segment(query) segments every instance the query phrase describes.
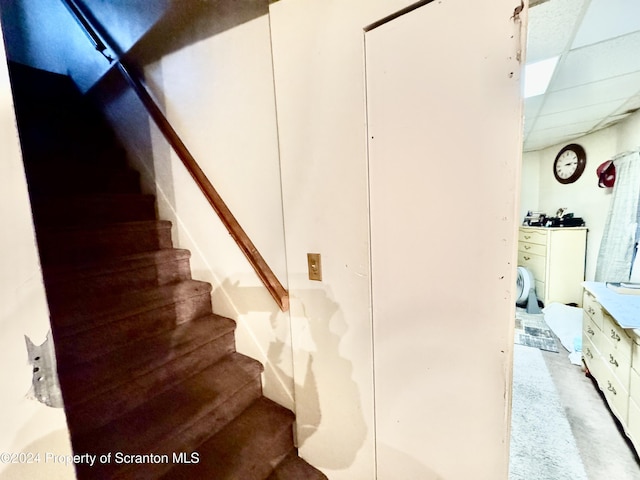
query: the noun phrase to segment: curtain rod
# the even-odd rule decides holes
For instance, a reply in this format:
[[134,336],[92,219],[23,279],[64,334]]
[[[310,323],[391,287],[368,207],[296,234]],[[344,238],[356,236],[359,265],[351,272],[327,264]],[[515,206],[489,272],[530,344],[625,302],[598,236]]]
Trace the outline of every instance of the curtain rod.
[[622,152],[615,155],[610,159],[613,161],[615,161],[619,159],[628,155],[636,153],[640,153],[640,147],[635,148],[637,149]]

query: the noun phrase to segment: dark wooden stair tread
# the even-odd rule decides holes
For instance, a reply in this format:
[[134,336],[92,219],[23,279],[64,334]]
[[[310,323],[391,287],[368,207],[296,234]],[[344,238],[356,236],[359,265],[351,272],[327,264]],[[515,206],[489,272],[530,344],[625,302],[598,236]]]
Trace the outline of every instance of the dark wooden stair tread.
[[43,163],[32,165],[27,168],[28,187],[32,196],[50,195],[56,197],[61,192],[72,193],[141,193],[139,172],[132,169],[119,167],[105,167],[102,163],[82,162],[71,163],[67,165],[61,164],[67,168],[61,168],[60,162],[51,164]]
[[36,231],[42,264],[46,266],[50,265],[71,264],[76,265],[108,258],[166,249],[173,247],[171,235],[171,222],[158,220],[115,223],[106,225],[74,226],[48,226],[41,228],[36,227]]
[[43,266],[43,272],[46,285],[50,295],[68,295],[117,293],[124,290],[128,291],[145,289],[154,286],[158,286],[185,280],[191,279],[191,273],[189,265],[190,254],[188,250],[171,248],[115,257],[75,265],[71,264]]
[[105,224],[106,225],[68,226],[64,225],[54,226],[46,226],[38,230],[45,235],[68,235],[87,236],[100,235],[112,233],[121,233],[124,231],[138,232],[157,227],[171,228],[171,222],[164,220],[140,220],[142,221],[121,222]]
[[174,329],[162,332],[158,335],[122,347],[85,363],[75,364],[72,369],[62,365],[58,370],[61,383],[76,402],[97,395],[118,385],[154,371],[207,344],[234,332],[236,323],[232,320],[214,314],[180,325]]
[[49,300],[51,313],[56,319],[56,323],[61,337],[92,329],[100,325],[112,322],[117,319],[131,316],[161,307],[171,305],[184,298],[210,294],[212,288],[209,283],[193,280],[186,280],[172,284],[159,286],[141,291],[124,292],[118,295],[98,297],[93,296],[81,297],[62,295]]
[[117,222],[156,220],[155,196],[136,193],[99,193],[97,194],[90,194],[55,196],[50,196],[32,199],[32,206],[35,224],[39,227],[47,225],[53,226],[58,225],[96,225]]
[[[263,369],[260,363],[243,355],[234,353],[188,378],[179,384],[149,400],[145,404],[98,429],[89,431],[83,437],[76,437],[74,444],[76,450],[99,454],[117,451],[130,454],[145,452],[170,455],[174,452],[198,450],[200,444],[220,430],[261,396],[260,375]],[[139,468],[148,475],[152,466],[146,465]],[[131,478],[138,478],[137,474],[132,473]]]
[[[163,478],[167,480],[172,479],[230,480],[234,479],[251,480],[263,480],[269,476],[277,466],[293,450],[292,435],[293,413],[265,397],[261,397],[217,434],[197,448],[200,460],[197,464],[180,465],[175,467]],[[242,457],[242,462],[238,461]]]
[[295,449],[288,454],[286,458],[279,463],[277,467],[268,478],[267,480],[326,480],[327,477],[300,457],[299,457]]
[[90,429],[107,424],[116,418],[143,405],[155,396],[180,384],[186,378],[206,368],[224,356],[235,353],[235,341],[231,331],[229,334],[207,343],[146,374],[128,378],[108,390],[99,392],[95,395],[78,403],[68,402],[67,419],[75,438]]

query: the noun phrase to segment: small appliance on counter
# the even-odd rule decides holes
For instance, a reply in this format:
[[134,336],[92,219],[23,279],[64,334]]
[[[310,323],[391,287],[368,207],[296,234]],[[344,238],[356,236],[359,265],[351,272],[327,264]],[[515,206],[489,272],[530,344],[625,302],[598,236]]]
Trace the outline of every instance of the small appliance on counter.
[[556,212],[556,216],[551,218],[547,218],[545,224],[546,227],[581,227],[586,225],[583,218],[574,216],[574,213],[568,213],[566,208],[561,208]]
[[545,213],[539,212],[528,211],[523,222],[523,226],[544,226],[545,221],[547,216]]
[[573,213],[568,213],[566,208],[559,208],[556,213],[555,217],[548,216],[547,213],[528,211],[523,222],[523,226],[540,227],[581,227],[585,226],[585,220],[581,217],[575,217]]

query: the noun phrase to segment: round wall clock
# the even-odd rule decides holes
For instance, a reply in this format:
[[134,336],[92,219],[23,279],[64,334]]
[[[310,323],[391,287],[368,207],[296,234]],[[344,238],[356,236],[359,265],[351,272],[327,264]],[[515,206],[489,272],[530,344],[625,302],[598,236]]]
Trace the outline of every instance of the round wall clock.
[[556,156],[553,166],[553,172],[557,181],[563,184],[569,184],[575,182],[584,172],[586,164],[586,153],[583,147],[577,144],[569,144],[562,148]]

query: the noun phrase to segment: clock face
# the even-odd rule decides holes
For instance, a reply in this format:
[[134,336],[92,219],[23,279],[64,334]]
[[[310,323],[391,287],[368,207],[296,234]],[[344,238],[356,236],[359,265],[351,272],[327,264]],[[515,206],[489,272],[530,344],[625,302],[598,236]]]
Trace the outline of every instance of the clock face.
[[553,171],[555,177],[557,181],[563,184],[573,183],[581,176],[584,171],[586,164],[586,154],[583,148],[579,145],[575,144],[571,144],[564,147],[558,154],[554,162]]
[[562,179],[567,179],[571,177],[576,171],[578,166],[578,157],[576,153],[571,150],[567,150],[559,157],[556,163],[555,167],[555,171],[558,177]]

